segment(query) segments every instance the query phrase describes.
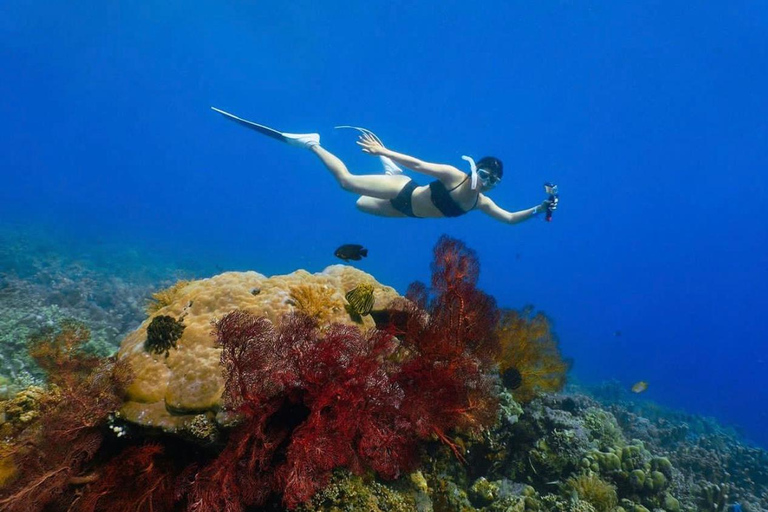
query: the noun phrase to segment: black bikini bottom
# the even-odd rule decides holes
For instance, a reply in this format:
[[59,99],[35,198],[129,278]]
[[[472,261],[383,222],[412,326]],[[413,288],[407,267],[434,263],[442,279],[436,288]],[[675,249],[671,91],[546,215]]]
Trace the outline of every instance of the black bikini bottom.
[[412,205],[412,196],[413,192],[419,185],[411,179],[403,187],[395,198],[390,200],[390,203],[394,209],[409,217],[417,217],[413,212]]

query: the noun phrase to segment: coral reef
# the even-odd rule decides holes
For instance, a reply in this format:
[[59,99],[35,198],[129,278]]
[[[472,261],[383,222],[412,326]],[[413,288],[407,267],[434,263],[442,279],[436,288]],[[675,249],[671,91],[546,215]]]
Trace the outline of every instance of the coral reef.
[[[42,512],[117,510],[168,512],[176,510],[242,512],[246,510],[476,512],[679,512],[768,509],[768,455],[711,421],[638,402],[607,384],[592,396],[573,390],[558,395],[567,369],[547,318],[528,311],[499,313],[492,298],[477,289],[479,266],[476,256],[459,241],[443,237],[435,248],[431,286],[413,283],[404,299],[363,272],[337,265],[317,274],[302,272],[268,278],[252,272],[229,273],[173,287],[155,297],[155,318],[183,319],[185,327],[162,331],[163,348],[147,353],[144,342],[151,337],[151,317],[125,339],[118,359],[96,358],[89,349],[87,326],[70,320],[52,325],[28,341],[17,341],[17,349],[27,348],[46,386],[17,391],[19,376],[0,382],[5,398],[0,405],[0,510]],[[345,296],[373,287],[371,314],[354,317],[344,307]]]
[[533,399],[538,393],[555,392],[563,388],[569,364],[561,355],[556,338],[552,332],[549,319],[541,312],[534,314],[531,308],[522,311],[504,310],[497,329],[501,351],[498,357],[499,368],[517,401],[527,402]]
[[163,447],[157,444],[146,444],[140,446],[128,447],[102,467],[99,474],[76,501],[76,509],[80,512],[117,511],[122,510],[151,511],[172,511],[176,502],[177,476],[172,461],[165,457]]
[[177,269],[159,265],[152,267],[145,257],[126,247],[103,245],[97,250],[90,246],[87,250],[71,247],[71,242],[49,232],[37,232],[29,227],[22,229],[0,228],[0,380],[6,380],[3,395],[7,396],[30,385],[42,384],[45,374],[30,358],[26,349],[27,339],[42,329],[55,327],[64,319],[76,319],[88,326],[91,336],[82,349],[94,355],[107,356],[114,353],[125,335],[139,325],[144,317],[144,301],[154,288],[181,272]]
[[[482,323],[494,315],[493,301],[475,288],[477,274],[456,273],[445,261],[467,269],[477,265],[473,255],[457,242],[446,238],[437,243],[435,268],[442,273],[429,310],[429,321],[417,328],[401,333],[401,340],[380,329],[362,333],[358,328],[332,323],[321,330],[315,317],[302,313],[283,317],[279,323],[241,311],[231,312],[216,323],[216,335],[226,376],[224,399],[227,410],[241,417],[222,454],[196,474],[190,499],[206,510],[218,510],[235,501],[238,507],[262,505],[272,492],[280,493],[289,509],[305,502],[329,483],[332,469],[345,467],[358,476],[368,470],[385,479],[396,479],[416,466],[418,442],[435,438],[446,444],[458,458],[463,460],[463,450],[448,436],[455,431],[477,434],[496,420],[496,402],[491,384],[492,366],[483,363],[481,348],[487,349],[493,326]],[[408,354],[394,359],[395,350]]]
[[679,499],[681,510],[718,510],[729,504],[739,502],[743,511],[754,511],[768,509],[768,451],[746,444],[736,433],[718,424],[714,420],[667,409],[649,402],[636,401],[614,383],[606,383],[597,390],[596,395],[602,399],[602,406],[612,412],[626,436],[641,440],[649,452],[663,454],[673,469],[662,471],[668,479],[671,492]]

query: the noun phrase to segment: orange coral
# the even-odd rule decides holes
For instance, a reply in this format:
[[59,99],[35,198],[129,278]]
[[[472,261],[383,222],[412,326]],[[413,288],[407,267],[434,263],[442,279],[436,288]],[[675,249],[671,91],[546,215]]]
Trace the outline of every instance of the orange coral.
[[534,313],[530,307],[521,311],[504,310],[497,329],[501,350],[498,360],[500,372],[514,375],[515,387],[513,392],[515,399],[521,402],[527,402],[533,399],[538,393],[559,391],[564,386],[570,363],[561,356],[556,336],[552,332],[549,320],[543,312]]
[[102,362],[99,358],[87,354],[83,351],[83,347],[90,337],[90,331],[87,326],[75,320],[67,319],[60,322],[58,329],[46,329],[31,337],[28,343],[28,350],[29,354],[47,375],[49,383],[66,387],[75,387],[95,369]]

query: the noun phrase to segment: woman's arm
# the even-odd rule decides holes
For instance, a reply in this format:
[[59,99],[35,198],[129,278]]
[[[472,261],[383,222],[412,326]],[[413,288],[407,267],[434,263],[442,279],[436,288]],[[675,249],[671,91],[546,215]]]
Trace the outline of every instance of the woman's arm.
[[549,205],[549,201],[545,200],[541,204],[531,208],[515,212],[510,212],[503,209],[494,203],[491,199],[484,195],[480,194],[477,207],[479,210],[495,219],[510,224],[515,224],[532,218],[538,214],[544,212]]
[[465,179],[466,174],[453,166],[445,164],[439,164],[426,162],[411,156],[396,152],[386,148],[379,141],[366,134],[362,134],[357,142],[365,153],[376,155],[385,156],[391,159],[396,163],[414,171],[434,177],[442,181],[461,180]]

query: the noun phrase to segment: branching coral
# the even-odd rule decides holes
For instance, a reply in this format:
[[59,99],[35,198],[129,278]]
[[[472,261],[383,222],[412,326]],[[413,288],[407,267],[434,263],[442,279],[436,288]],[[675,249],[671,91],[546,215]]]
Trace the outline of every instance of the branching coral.
[[329,321],[331,315],[337,311],[343,310],[344,305],[336,295],[334,290],[328,287],[322,285],[311,283],[304,283],[290,288],[290,296],[298,311],[309,317],[314,319],[322,325]]
[[521,311],[508,310],[504,311],[496,332],[499,338],[501,350],[498,360],[500,372],[514,373],[514,379],[506,379],[513,381],[517,386],[513,393],[516,400],[522,402],[530,402],[538,393],[559,391],[564,386],[569,363],[561,355],[556,336],[552,333],[549,319],[541,312],[534,315],[531,309],[525,309]]
[[169,305],[174,303],[178,298],[181,292],[191,281],[185,280],[180,280],[168,288],[165,289],[152,294],[152,298],[148,300],[146,307],[146,311],[148,315],[152,315]]

